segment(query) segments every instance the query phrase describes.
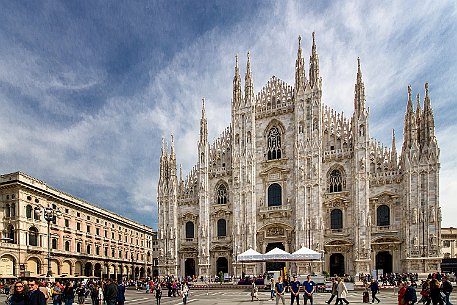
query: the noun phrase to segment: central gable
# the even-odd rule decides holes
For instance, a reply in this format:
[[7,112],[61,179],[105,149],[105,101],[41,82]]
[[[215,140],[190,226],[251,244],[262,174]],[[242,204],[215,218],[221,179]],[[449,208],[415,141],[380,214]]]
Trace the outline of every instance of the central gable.
[[285,107],[293,102],[293,87],[289,85],[285,82],[278,78],[274,76],[272,76],[265,86],[261,90],[256,97],[256,105],[257,109],[261,110],[267,110]]

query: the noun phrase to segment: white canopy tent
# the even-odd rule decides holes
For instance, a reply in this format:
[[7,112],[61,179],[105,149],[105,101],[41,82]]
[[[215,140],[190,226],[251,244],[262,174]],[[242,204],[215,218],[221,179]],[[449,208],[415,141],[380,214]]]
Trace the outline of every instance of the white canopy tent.
[[321,253],[315,251],[306,247],[303,247],[291,254],[290,260],[297,261],[302,261],[317,260],[321,260],[322,256]]
[[291,257],[291,254],[283,250],[278,248],[275,248],[270,251],[264,254],[263,257],[264,261],[268,262],[275,261],[289,261]]
[[240,262],[259,262],[264,261],[263,255],[256,251],[251,248],[246,251],[242,253],[237,256],[237,261]]

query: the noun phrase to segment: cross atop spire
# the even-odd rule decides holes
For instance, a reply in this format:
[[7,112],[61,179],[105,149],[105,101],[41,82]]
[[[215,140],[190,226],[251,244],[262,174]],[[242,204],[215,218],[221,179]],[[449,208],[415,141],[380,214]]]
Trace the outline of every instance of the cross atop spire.
[[316,45],[315,40],[315,34],[313,31],[312,36],[312,50],[310,58],[309,78],[309,82],[312,88],[319,80],[319,57],[318,57]]

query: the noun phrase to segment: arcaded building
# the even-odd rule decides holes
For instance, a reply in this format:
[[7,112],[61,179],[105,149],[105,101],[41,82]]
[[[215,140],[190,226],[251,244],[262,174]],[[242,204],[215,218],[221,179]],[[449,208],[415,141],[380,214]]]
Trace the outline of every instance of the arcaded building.
[[286,264],[300,274],[323,271],[333,274],[347,274],[370,273],[374,269],[381,269],[385,272],[430,272],[439,270],[442,256],[440,235],[441,215],[439,200],[439,149],[435,135],[434,117],[427,82],[423,98],[413,98],[413,89],[405,83],[405,110],[402,148],[397,150],[394,130],[391,143],[382,144],[370,133],[368,104],[366,100],[360,60],[355,61],[354,111],[348,116],[328,107],[322,99],[323,82],[319,70],[319,59],[313,34],[308,70],[306,73],[300,38],[295,66],[295,82],[291,86],[274,75],[259,92],[254,90],[249,52],[244,80],[244,91],[237,57],[235,66],[231,112],[231,123],[214,142],[209,143],[205,105],[203,104],[197,155],[199,161],[185,177],[177,166],[177,159],[172,138],[171,147],[162,144],[158,190],[159,224],[158,228],[160,272],[182,275],[210,276],[222,271],[231,275],[258,274],[283,267],[282,263],[268,263],[243,264],[236,262],[237,255],[251,248],[263,254],[277,246],[291,253],[304,245],[323,254],[323,262]]
[[[0,175],[0,215],[2,234],[0,245],[0,276],[45,276],[48,271],[47,249],[51,248],[51,268],[53,277],[95,276],[103,278],[109,277],[120,279],[151,277],[158,274],[157,244],[156,233],[152,228],[138,223],[58,190],[39,180],[21,172]],[[48,226],[43,213],[39,214],[34,211],[46,207],[61,210],[61,216],[50,221],[50,244],[48,244]]]

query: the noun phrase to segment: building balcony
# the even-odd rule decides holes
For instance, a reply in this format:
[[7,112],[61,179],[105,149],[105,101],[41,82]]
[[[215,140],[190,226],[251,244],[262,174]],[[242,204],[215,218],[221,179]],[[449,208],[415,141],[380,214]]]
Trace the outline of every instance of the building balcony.
[[350,228],[341,228],[337,229],[325,229],[324,234],[327,237],[348,237],[351,233],[352,229]]
[[283,204],[285,205],[273,206],[265,206],[260,208],[260,215],[262,218],[277,217],[289,217],[291,214],[292,209],[290,204]]
[[218,236],[213,238],[213,242],[221,242],[225,243],[227,242],[231,242],[232,240],[231,236]]
[[373,234],[382,233],[398,233],[398,229],[394,225],[380,226],[372,225],[371,229],[371,233]]

